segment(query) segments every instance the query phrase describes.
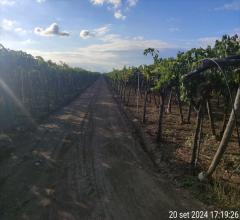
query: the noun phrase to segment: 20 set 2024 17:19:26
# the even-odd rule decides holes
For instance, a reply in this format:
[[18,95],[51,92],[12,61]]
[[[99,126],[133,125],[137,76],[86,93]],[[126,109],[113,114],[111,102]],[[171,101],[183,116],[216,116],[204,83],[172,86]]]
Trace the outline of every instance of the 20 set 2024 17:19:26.
[[210,211],[196,210],[194,211],[179,212],[175,211],[169,211],[169,219],[239,219],[240,216],[239,211],[220,211],[216,210]]

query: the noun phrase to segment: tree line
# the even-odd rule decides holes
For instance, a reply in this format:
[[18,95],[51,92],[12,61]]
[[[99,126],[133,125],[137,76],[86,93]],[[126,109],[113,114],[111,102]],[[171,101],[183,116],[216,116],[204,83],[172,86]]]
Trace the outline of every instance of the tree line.
[[72,68],[63,63],[57,64],[50,60],[46,61],[40,56],[36,57],[21,51],[15,51],[7,49],[0,45],[0,129],[12,128],[18,126],[23,126],[34,123],[34,121],[42,118],[64,105],[78,95],[96,80],[99,74],[95,72],[91,72],[80,68]]

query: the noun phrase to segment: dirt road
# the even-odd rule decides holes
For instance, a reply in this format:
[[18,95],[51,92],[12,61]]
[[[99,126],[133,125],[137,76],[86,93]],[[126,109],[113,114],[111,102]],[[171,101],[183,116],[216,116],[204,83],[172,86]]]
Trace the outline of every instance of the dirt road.
[[128,126],[124,117],[119,110],[103,78],[100,78],[97,82],[71,104],[52,116],[34,131],[20,138],[9,158],[1,162],[0,167],[0,220],[18,220],[22,219],[29,220],[79,220],[90,219],[143,220],[168,219],[169,210],[191,210],[197,207],[201,210],[201,204],[191,198],[168,182],[164,177],[154,171],[153,165]]

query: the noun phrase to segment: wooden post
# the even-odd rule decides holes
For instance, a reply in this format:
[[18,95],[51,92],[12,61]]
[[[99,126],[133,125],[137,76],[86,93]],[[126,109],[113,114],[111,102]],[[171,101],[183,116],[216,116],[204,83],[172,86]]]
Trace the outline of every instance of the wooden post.
[[190,100],[188,111],[187,122],[188,123],[190,123],[191,116],[192,108],[192,100]]
[[200,128],[202,115],[203,102],[202,99],[199,103],[199,106],[197,114],[197,120],[195,132],[194,136],[192,152],[191,163],[192,168],[194,168],[196,157],[197,159],[197,152],[198,144],[198,140]]
[[160,97],[161,99],[159,107],[159,113],[158,128],[157,137],[157,141],[161,141],[162,139],[162,130],[163,120],[164,108],[165,98],[164,96],[165,94],[161,92]]
[[[205,178],[209,178],[213,173],[220,162],[222,158],[224,153],[226,150],[229,142],[232,135],[235,123],[235,116],[233,108],[225,130],[219,146],[217,151],[206,174],[204,176]],[[240,108],[240,87],[239,85],[235,100],[234,106],[235,112],[239,112]]]
[[144,101],[143,112],[142,123],[145,123],[146,121],[146,114],[147,102],[147,98],[148,92],[146,87],[144,95]]
[[214,123],[213,115],[212,110],[211,103],[209,99],[210,98],[207,98],[206,103],[208,114],[210,122],[211,129],[213,137],[214,136],[216,136],[215,128]]
[[179,88],[176,88],[177,98],[179,110],[180,118],[181,122],[180,120],[181,124],[184,124],[184,122],[182,110],[182,105],[180,97],[180,93]]
[[171,113],[172,101],[172,97],[173,89],[171,88],[169,96],[168,104],[166,112],[169,114]]

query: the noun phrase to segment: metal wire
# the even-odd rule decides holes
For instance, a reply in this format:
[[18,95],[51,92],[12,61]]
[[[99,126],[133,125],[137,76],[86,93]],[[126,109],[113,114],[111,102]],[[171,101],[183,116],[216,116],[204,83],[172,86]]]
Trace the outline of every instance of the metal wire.
[[237,117],[235,109],[233,100],[229,85],[227,79],[226,75],[220,66],[217,62],[218,61],[216,61],[211,58],[207,58],[203,60],[208,60],[214,62],[212,63],[216,64],[220,71],[224,77],[224,78],[227,88],[230,98],[230,100],[231,104],[235,119],[235,123],[237,132],[238,142],[239,148],[240,146],[240,137],[238,124]]

